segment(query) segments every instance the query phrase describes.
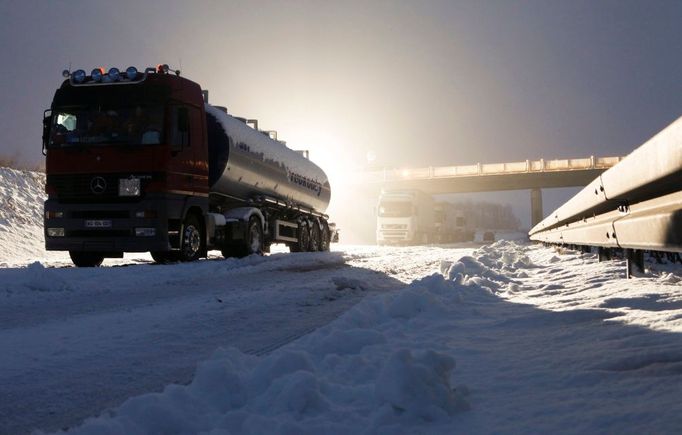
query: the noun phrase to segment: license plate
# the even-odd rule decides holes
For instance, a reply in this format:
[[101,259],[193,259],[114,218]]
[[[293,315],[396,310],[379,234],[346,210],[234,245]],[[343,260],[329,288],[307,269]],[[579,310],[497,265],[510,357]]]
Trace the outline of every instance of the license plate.
[[84,225],[88,228],[110,228],[112,225],[112,221],[110,220],[86,220]]

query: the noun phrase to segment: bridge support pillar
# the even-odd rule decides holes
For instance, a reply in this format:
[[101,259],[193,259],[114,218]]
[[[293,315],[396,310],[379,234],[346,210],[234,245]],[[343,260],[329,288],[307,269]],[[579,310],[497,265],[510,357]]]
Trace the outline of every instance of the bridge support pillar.
[[541,189],[531,189],[531,227],[533,227],[539,223],[543,220],[543,212],[542,193]]

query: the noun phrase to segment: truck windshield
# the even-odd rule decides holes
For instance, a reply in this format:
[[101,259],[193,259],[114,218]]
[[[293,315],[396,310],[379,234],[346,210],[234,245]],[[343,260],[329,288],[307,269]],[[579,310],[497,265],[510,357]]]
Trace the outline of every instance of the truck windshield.
[[407,217],[412,215],[412,209],[413,211],[412,203],[408,202],[382,202],[379,206],[378,213],[380,217]]
[[133,145],[144,144],[160,144],[162,140],[163,126],[163,106],[106,107],[85,107],[59,108],[53,111],[51,129],[48,147],[53,148],[116,144]]

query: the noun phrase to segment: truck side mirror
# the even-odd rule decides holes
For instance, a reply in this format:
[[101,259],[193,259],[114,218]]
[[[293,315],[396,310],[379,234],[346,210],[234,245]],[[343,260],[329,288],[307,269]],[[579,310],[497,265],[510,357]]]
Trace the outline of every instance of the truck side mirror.
[[42,154],[45,155],[47,154],[47,146],[49,138],[50,130],[52,122],[52,117],[51,108],[44,111],[43,125],[42,144]]

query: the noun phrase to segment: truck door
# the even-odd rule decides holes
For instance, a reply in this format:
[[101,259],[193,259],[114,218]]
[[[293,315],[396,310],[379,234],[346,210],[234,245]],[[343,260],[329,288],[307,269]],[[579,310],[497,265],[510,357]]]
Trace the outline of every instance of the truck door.
[[192,166],[194,192],[198,195],[207,196],[209,188],[208,181],[208,175],[209,171],[208,164],[208,148],[206,140],[206,127],[205,116],[202,108],[191,106],[189,107],[190,139],[193,159]]
[[192,146],[193,132],[191,128],[191,123],[190,108],[186,106],[174,105],[169,107],[169,140],[171,156],[169,167],[168,180],[169,189],[174,193],[188,195],[193,195],[195,188],[195,167],[194,149],[197,148]]

